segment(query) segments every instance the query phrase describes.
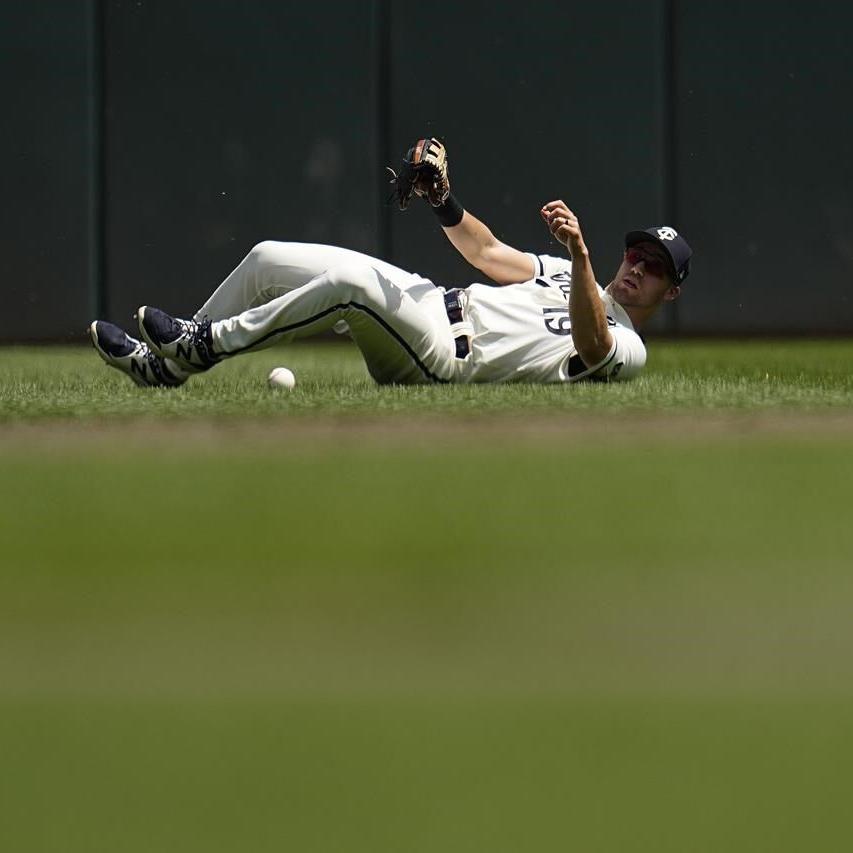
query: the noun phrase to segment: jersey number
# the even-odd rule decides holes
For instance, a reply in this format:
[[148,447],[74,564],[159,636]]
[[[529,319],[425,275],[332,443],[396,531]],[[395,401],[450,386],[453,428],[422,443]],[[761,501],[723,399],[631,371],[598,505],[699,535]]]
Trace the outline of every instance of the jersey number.
[[552,334],[563,336],[567,336],[571,334],[571,325],[568,307],[556,307],[552,308],[543,308],[544,322],[545,328]]
[[[571,325],[568,307],[564,308],[553,307],[555,308],[543,308],[544,322],[546,329],[553,334],[564,336],[571,334]],[[606,318],[608,327],[615,327],[617,324],[608,314]]]

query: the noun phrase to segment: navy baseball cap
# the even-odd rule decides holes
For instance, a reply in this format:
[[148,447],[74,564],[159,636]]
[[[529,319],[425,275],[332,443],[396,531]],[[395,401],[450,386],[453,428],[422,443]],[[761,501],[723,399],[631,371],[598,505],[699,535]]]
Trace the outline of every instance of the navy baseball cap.
[[632,231],[626,234],[625,241],[625,247],[629,248],[639,243],[651,241],[661,246],[666,252],[671,262],[671,271],[677,284],[683,283],[690,271],[690,259],[692,255],[692,251],[686,240],[673,228],[669,226],[658,226],[641,231]]

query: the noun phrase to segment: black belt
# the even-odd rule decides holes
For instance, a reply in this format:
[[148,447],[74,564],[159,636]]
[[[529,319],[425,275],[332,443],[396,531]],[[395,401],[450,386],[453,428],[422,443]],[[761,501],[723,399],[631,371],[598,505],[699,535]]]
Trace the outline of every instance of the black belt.
[[[460,291],[456,289],[444,292],[444,299],[446,312],[451,325],[462,322],[463,316],[462,302],[459,296]],[[456,358],[463,359],[467,357],[470,351],[470,342],[468,336],[463,334],[455,338]]]

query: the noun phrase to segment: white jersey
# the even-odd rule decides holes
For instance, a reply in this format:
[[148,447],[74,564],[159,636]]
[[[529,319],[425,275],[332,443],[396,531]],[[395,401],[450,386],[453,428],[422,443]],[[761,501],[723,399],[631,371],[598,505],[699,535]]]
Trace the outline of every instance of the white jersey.
[[571,283],[571,260],[530,253],[537,274],[527,282],[499,287],[475,283],[464,290],[467,295],[465,318],[471,329],[471,350],[463,382],[572,382],[584,379],[621,380],[637,376],[646,362],[646,349],[624,309],[597,285],[600,298],[604,304],[613,345],[609,353],[599,364],[587,367],[580,358],[572,342],[568,300]]

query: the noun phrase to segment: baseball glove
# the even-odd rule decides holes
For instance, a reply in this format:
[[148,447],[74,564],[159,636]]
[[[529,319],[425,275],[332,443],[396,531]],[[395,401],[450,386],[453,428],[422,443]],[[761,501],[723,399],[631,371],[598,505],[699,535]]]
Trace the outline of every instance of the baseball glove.
[[437,207],[447,201],[450,191],[447,154],[444,146],[437,138],[419,139],[414,147],[410,148],[403,160],[403,164],[399,173],[387,167],[392,176],[390,183],[395,185],[394,191],[401,210],[407,209],[413,193],[428,200],[432,206]]

